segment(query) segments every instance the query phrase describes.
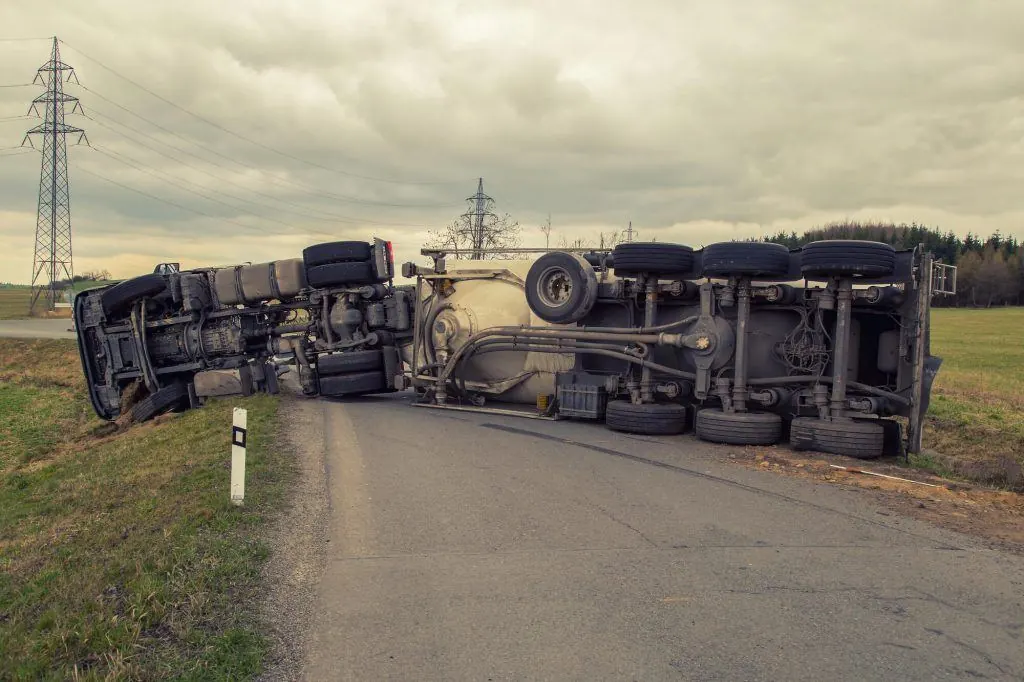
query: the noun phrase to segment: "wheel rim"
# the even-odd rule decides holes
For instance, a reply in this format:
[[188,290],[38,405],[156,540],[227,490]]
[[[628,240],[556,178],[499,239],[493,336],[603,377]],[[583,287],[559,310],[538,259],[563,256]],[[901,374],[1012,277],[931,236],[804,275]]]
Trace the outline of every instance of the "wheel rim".
[[560,308],[570,303],[574,287],[570,274],[562,267],[553,266],[543,271],[538,279],[537,288],[537,294],[543,304],[552,308]]

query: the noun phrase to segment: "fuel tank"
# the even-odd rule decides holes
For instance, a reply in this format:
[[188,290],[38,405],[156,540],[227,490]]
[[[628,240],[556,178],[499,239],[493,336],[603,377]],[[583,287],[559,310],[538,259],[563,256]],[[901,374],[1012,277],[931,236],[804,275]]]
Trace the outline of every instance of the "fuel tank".
[[[532,261],[451,261],[446,264],[451,280],[437,281],[433,294],[426,286],[421,294],[422,323],[416,325],[421,334],[418,366],[444,361],[466,344],[471,337],[484,330],[495,327],[540,326],[554,328],[562,326],[546,323],[531,312],[524,291],[524,283]],[[570,370],[575,366],[575,355],[512,351],[499,351],[473,355],[465,364],[460,376],[468,381],[489,383],[500,389],[499,383],[507,382],[511,387],[489,396],[493,401],[535,403],[538,395],[550,395],[555,393],[555,372]],[[403,347],[403,359],[412,366],[412,345]]]

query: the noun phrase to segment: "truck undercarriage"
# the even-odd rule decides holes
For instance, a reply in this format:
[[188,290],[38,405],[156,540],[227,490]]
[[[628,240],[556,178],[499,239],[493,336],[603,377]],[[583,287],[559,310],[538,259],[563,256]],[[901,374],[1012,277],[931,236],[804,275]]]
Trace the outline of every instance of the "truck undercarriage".
[[796,250],[761,242],[724,242],[696,250],[679,244],[625,243],[605,251],[519,249],[497,261],[476,250],[473,260],[448,259],[463,253],[425,250],[434,266],[403,265],[403,273],[414,285],[396,286],[390,243],[334,242],[309,246],[301,258],[262,264],[178,271],[168,268],[76,297],[74,311],[82,362],[94,408],[101,418],[142,421],[165,411],[197,407],[209,396],[278,391],[278,374],[293,366],[305,395],[350,396],[414,389],[418,406],[486,410],[491,402],[518,404],[521,413],[539,417],[603,420],[610,429],[647,434],[678,434],[692,428],[700,439],[728,444],[767,445],[788,440],[792,446],[866,458],[920,448],[921,428],[933,379],[941,361],[929,353],[929,323],[934,265],[929,254],[873,242],[836,240],[817,242]]

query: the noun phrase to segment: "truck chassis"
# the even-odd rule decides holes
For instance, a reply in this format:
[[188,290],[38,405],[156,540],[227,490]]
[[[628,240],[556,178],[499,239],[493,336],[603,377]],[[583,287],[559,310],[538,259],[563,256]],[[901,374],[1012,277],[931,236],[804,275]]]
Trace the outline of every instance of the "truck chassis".
[[679,434],[692,428],[702,440],[739,445],[768,445],[788,440],[793,447],[870,458],[920,449],[922,423],[940,359],[929,354],[929,324],[935,262],[919,248],[900,250],[876,242],[828,240],[795,249],[759,242],[725,242],[698,249],[667,243],[623,243],[610,250],[515,249],[492,261],[489,253],[425,250],[434,266],[403,265],[402,274],[416,283],[396,286],[391,245],[377,238],[372,242],[333,242],[308,246],[301,259],[182,271],[161,265],[155,273],[77,295],[73,308],[81,358],[94,411],[104,420],[143,421],[166,411],[199,407],[207,397],[279,391],[279,374],[294,366],[304,394],[311,396],[353,396],[413,389],[417,404],[447,409],[492,409],[488,403],[519,403],[519,414],[600,421],[615,430],[653,435]]

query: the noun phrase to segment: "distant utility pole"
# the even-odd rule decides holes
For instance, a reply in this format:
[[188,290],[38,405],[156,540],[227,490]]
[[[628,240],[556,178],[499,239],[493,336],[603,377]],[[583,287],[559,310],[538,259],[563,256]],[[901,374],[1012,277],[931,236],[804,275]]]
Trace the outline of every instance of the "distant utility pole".
[[629,221],[625,240],[627,243],[633,241],[634,232],[632,227],[632,223],[633,222]]
[[46,87],[46,92],[34,99],[28,112],[40,116],[39,107],[44,106],[44,122],[27,131],[25,138],[33,148],[30,135],[41,135],[43,141],[36,230],[31,288],[30,313],[35,310],[40,297],[44,297],[47,310],[53,310],[60,294],[62,280],[71,284],[73,277],[71,220],[66,148],[66,134],[79,134],[79,144],[86,137],[83,129],[67,125],[64,121],[66,104],[73,103],[71,114],[81,110],[78,98],[63,92],[63,83],[72,80],[78,82],[72,67],[60,60],[58,39],[54,36],[51,59],[39,69],[33,83],[38,82]]

